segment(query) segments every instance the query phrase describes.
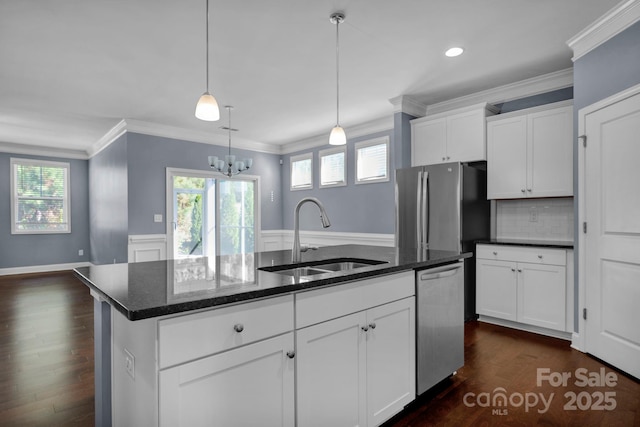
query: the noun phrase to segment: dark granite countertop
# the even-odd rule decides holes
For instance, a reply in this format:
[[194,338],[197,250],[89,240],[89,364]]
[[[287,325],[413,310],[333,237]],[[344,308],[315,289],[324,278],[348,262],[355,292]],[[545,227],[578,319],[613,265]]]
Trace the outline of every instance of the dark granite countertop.
[[564,249],[573,249],[574,245],[574,241],[566,241],[544,240],[531,240],[509,239],[491,239],[487,240],[480,240],[475,243],[482,244],[509,245],[524,246],[529,246],[542,247]]
[[382,275],[446,264],[472,256],[472,254],[433,250],[419,251],[377,246],[355,245],[325,246],[303,254],[303,262],[309,262],[339,258],[377,260],[383,263],[353,270],[309,276],[295,277],[261,270],[257,268],[290,264],[291,251],[287,250],[224,256],[209,258],[204,257],[188,259],[101,265],[77,268],[74,273],[90,288],[130,320],[138,320],[283,294]]

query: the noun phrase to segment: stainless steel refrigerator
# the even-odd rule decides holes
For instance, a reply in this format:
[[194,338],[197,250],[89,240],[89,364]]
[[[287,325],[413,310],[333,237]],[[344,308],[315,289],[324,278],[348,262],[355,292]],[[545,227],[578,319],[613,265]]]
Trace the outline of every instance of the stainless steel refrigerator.
[[[396,170],[396,246],[409,249],[445,250],[463,252],[475,252],[475,241],[490,238],[490,203],[487,199],[486,188],[486,162],[480,162],[475,164],[449,163],[400,169]],[[475,256],[464,261],[464,320],[476,319],[475,302]]]

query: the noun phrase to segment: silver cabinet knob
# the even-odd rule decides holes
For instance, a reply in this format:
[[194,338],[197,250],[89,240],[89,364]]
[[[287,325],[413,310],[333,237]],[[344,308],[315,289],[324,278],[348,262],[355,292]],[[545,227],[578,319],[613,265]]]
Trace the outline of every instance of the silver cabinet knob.
[[447,159],[444,157],[442,157],[442,161],[445,161]]
[[376,328],[376,324],[377,323],[373,322],[369,324],[369,326],[371,329],[375,329]]
[[521,273],[522,271],[522,269],[518,269],[518,272]]
[[497,251],[493,251],[493,255],[496,255],[497,257],[498,252]]
[[291,350],[286,353],[286,356],[291,359],[293,359],[295,356],[295,351]]
[[538,255],[539,260],[540,259],[543,259],[543,255]]
[[527,189],[528,192],[532,192],[532,189],[530,188]]
[[511,271],[514,272],[516,271],[515,268],[511,268]]
[[521,192],[524,193],[525,193],[525,189],[521,189]]
[[235,324],[233,328],[235,331],[239,333],[243,331],[244,330],[244,326],[241,324]]
[[448,160],[450,160],[450,157],[448,156],[445,158]]
[[367,325],[363,326],[362,325],[361,329],[366,332],[367,330],[368,332],[369,326]]

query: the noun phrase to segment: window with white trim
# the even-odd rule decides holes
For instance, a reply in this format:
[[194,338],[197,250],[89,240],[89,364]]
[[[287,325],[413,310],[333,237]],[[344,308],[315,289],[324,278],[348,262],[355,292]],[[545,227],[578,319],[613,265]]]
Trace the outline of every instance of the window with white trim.
[[69,186],[70,164],[66,163],[29,159],[11,158],[11,230],[12,234],[70,233],[70,207]]
[[290,159],[290,177],[291,181],[290,186],[290,190],[296,190],[309,189],[313,188],[313,152],[300,155],[292,156]]
[[355,184],[383,182],[389,181],[389,137],[384,137],[356,143],[355,148],[356,176]]
[[320,188],[325,188],[329,187],[342,186],[346,186],[346,170],[345,166],[346,162],[346,151],[345,147],[337,147],[319,151]]

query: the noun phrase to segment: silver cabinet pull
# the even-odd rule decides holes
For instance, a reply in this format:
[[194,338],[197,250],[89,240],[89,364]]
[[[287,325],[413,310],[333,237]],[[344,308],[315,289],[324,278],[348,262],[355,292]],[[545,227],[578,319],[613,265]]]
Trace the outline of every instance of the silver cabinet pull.
[[376,324],[377,323],[373,322],[369,324],[369,326],[371,329],[375,329],[376,328]]
[[364,325],[366,326],[362,326],[361,329],[366,332],[368,331],[369,327],[368,325]]
[[525,193],[525,189],[521,189],[521,192],[524,193]]
[[522,273],[522,269],[518,269],[518,272],[521,273]]
[[511,268],[511,271],[514,272],[517,270],[515,268]]
[[291,350],[287,352],[286,355],[288,358],[293,359],[295,356],[295,351]]
[[233,328],[237,333],[241,333],[244,329],[244,326],[241,324],[235,324]]
[[497,256],[498,254],[498,252],[497,251],[493,251],[493,255]]
[[532,189],[528,188],[527,190],[528,192],[532,192]]
[[540,259],[543,259],[543,255],[538,255],[539,260]]

